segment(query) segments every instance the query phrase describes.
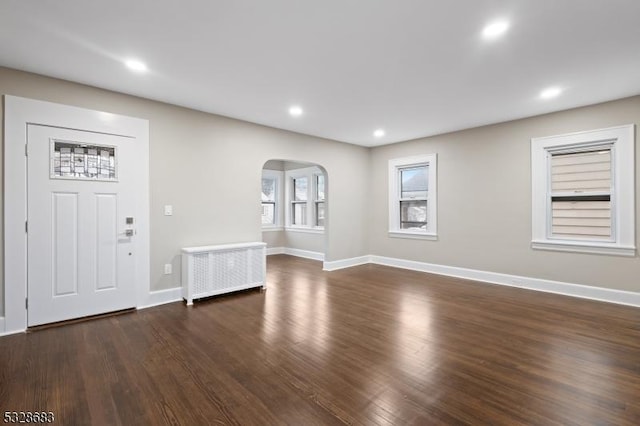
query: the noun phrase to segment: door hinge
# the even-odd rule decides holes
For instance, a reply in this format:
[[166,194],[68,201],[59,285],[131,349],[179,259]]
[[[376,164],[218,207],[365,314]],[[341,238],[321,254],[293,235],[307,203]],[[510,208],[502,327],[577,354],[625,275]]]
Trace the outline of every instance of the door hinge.
[[25,156],[28,156],[28,146],[29,145],[25,144]]
[[28,298],[25,298],[25,309],[29,310],[28,309]]
[[28,233],[28,221],[25,221],[25,232]]

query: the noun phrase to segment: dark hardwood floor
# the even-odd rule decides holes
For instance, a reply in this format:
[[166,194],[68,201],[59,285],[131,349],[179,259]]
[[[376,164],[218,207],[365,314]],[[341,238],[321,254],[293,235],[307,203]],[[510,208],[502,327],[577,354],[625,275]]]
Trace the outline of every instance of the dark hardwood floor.
[[640,309],[485,284],[373,265],[366,265],[330,273],[322,272],[320,262],[275,255],[268,258],[268,291],[256,290],[205,300],[189,308],[180,302],[131,313],[0,338],[0,416],[6,411],[53,411],[57,424],[74,425],[150,424],[309,425],[353,424],[371,425],[436,424],[547,425],[640,425]]

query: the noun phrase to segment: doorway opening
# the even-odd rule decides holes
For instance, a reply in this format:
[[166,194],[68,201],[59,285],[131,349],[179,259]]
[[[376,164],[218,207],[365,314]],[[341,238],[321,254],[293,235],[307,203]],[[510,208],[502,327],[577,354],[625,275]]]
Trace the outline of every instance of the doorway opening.
[[327,171],[319,164],[292,160],[272,159],[263,164],[261,186],[261,211],[262,241],[267,243],[267,254],[287,254],[323,261],[326,253],[326,237],[329,224],[328,206],[329,200]]

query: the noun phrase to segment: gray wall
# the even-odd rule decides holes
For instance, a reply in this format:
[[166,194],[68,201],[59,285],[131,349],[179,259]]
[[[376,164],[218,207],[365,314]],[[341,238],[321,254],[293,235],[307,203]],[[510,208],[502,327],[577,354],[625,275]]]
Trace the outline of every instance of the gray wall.
[[262,241],[266,243],[268,248],[276,248],[287,247],[287,242],[285,232],[286,231],[280,230],[276,231],[262,231]]
[[264,164],[263,169],[270,170],[283,171],[284,169],[284,161],[280,160],[269,160]]
[[321,253],[325,254],[325,234],[317,233],[309,233],[287,230],[282,231],[271,231],[262,233],[263,237],[262,241],[267,243],[267,248],[290,248]]
[[[624,290],[640,291],[640,259],[598,255],[540,251],[531,249],[531,188],[530,138],[546,136],[640,122],[640,96],[602,104],[406,142],[372,149],[371,162],[372,180],[371,205],[368,210],[369,248],[371,254],[424,262]],[[388,237],[388,210],[387,173],[388,159],[428,153],[438,153],[438,241],[409,240]],[[640,172],[640,163],[636,151],[636,211],[640,211]],[[636,229],[640,230],[640,215],[636,214]]]
[[[26,97],[144,118],[150,121],[151,243],[151,290],[175,287],[180,277],[179,248],[187,246],[261,240],[260,209],[260,176],[263,165],[269,159],[290,159],[322,165],[327,170],[328,212],[326,259],[330,261],[370,254],[618,289],[640,291],[640,259],[595,255],[537,251],[531,250],[530,138],[640,122],[640,96],[532,118],[370,149],[266,127],[77,84],[0,67],[0,93]],[[438,223],[439,242],[387,238],[387,159],[433,152],[438,153]],[[174,274],[166,277],[162,272],[164,263],[173,263]],[[164,204],[173,204],[174,216],[164,217]],[[636,192],[640,185],[640,173],[636,172]],[[4,280],[0,287],[1,299],[4,291]],[[635,228],[640,229],[639,214]]]
[[325,245],[325,235],[316,233],[308,233],[293,231],[285,231],[285,245],[284,247],[309,251],[321,253],[325,253],[324,243]]
[[[60,103],[148,119],[150,124],[151,256],[151,290],[172,288],[180,282],[179,251],[181,247],[262,240],[260,217],[260,192],[261,170],[267,160],[283,158],[321,164],[327,170],[331,199],[327,204],[329,218],[326,255],[330,261],[367,254],[365,224],[359,219],[365,216],[366,196],[358,189],[367,186],[369,153],[365,148],[248,123],[73,83],[0,67],[0,93]],[[174,275],[162,275],[164,263],[173,263]],[[173,205],[174,216],[167,217],[162,214],[165,203]],[[5,293],[3,280],[0,294]]]

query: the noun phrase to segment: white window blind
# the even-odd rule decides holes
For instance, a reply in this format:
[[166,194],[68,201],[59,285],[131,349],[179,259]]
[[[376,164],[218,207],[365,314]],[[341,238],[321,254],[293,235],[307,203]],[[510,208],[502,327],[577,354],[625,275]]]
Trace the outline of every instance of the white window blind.
[[613,238],[611,197],[612,189],[612,156],[610,147],[601,147],[585,151],[552,153],[550,158],[551,190],[551,228],[550,233],[552,238],[579,240],[598,240],[609,241]]

